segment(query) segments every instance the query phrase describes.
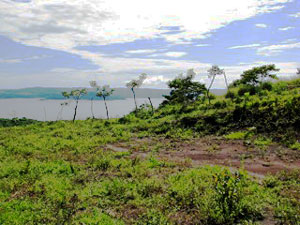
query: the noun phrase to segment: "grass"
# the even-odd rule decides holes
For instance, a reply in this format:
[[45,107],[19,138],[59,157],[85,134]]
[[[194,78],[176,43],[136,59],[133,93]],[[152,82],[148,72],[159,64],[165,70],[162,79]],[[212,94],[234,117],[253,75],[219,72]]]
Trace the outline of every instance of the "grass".
[[242,131],[238,131],[240,132],[234,132],[224,136],[226,139],[233,140],[242,140],[246,137],[247,133],[248,132]]
[[[279,142],[298,150],[300,97],[299,92],[300,84],[298,80],[272,84],[273,91],[262,91],[254,95],[236,96],[231,98],[219,97],[212,99],[210,104],[204,100],[186,106],[175,104],[168,104],[156,110],[154,115],[145,107],[120,119],[100,120],[43,122],[20,120],[2,120],[0,131],[0,224],[156,224],[195,224],[208,225],[259,224],[272,219],[278,224],[300,225],[300,170],[285,172],[259,180],[252,177],[243,169],[233,172],[229,168],[217,166],[193,167],[189,157],[182,163],[177,163],[156,157],[162,148],[169,148],[158,142],[160,138],[168,139],[171,147],[173,141],[186,143],[196,137],[208,135],[225,135],[225,139],[249,141],[260,148]],[[107,143],[116,145],[121,142],[134,147],[124,152],[117,152],[107,149]],[[148,152],[148,143],[136,144],[139,139],[145,140],[152,137],[157,138],[157,143],[152,143],[153,150]],[[220,145],[212,145],[207,151],[213,154],[221,149]]]
[[300,143],[297,141],[291,145],[290,144],[290,148],[296,150],[300,150]]
[[142,135],[131,131],[134,127],[130,127],[117,123],[117,121],[87,120],[73,123],[65,121],[42,123],[16,127],[0,128],[0,224],[181,224],[246,224],[262,221],[268,214],[270,210],[276,220],[285,224],[297,224],[295,215],[300,209],[299,202],[289,197],[285,190],[299,188],[299,182],[294,174],[288,181],[281,181],[282,177],[270,178],[262,185],[242,170],[234,173],[225,168],[217,166],[208,166],[196,168],[192,168],[187,164],[178,164],[156,158],[154,151],[145,158],[140,158],[132,152],[113,152],[105,148],[106,143],[130,142],[132,137]]

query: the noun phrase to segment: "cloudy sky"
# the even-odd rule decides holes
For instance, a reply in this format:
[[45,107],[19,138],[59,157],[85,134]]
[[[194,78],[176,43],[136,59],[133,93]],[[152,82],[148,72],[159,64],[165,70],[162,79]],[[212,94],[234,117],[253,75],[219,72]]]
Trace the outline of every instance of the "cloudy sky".
[[[16,88],[42,86],[47,87],[63,87],[88,86],[88,80],[96,80],[101,84],[109,84],[114,87],[122,87],[129,80],[144,72],[148,74],[145,87],[165,88],[168,80],[192,67],[197,73],[196,79],[208,83],[207,70],[214,63],[224,68],[230,81],[237,79],[243,70],[259,65],[275,62],[280,69],[281,76],[288,76],[296,74],[296,68],[300,66],[300,0],[163,0],[10,0],[0,0],[0,88]],[[213,88],[224,88],[224,82],[220,77]]]

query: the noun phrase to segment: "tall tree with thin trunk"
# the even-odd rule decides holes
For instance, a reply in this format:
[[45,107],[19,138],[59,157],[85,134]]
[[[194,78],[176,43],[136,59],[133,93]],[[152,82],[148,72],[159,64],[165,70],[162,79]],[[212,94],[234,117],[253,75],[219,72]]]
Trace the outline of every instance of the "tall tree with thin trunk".
[[102,97],[104,101],[106,110],[107,118],[108,120],[109,118],[109,113],[107,104],[106,99],[108,97],[113,94],[114,90],[115,89],[111,89],[108,85],[104,85],[104,86],[100,88],[100,86],[97,90],[97,92],[96,96],[98,97]]
[[148,99],[150,103],[152,114],[153,116],[154,112],[154,108],[150,97],[148,97]]
[[225,76],[224,77],[226,87],[228,90],[228,84],[226,75],[224,69],[220,69],[217,65],[213,65],[208,71],[208,78],[212,79],[211,80],[211,82],[207,90],[207,97],[209,101],[210,104],[210,101],[209,92],[215,80],[216,76],[221,75]]
[[75,89],[77,90],[73,90],[70,92],[62,92],[62,95],[66,98],[68,99],[71,98],[75,101],[75,107],[74,112],[73,119],[72,121],[74,122],[76,118],[78,106],[79,101],[82,96],[87,95],[87,89]]
[[138,79],[134,79],[127,83],[126,86],[131,89],[131,90],[133,94],[134,100],[136,111],[136,113],[138,109],[136,100],[136,96],[135,89],[141,87],[141,86],[146,79],[147,78],[147,74],[143,73],[139,76],[139,78]]

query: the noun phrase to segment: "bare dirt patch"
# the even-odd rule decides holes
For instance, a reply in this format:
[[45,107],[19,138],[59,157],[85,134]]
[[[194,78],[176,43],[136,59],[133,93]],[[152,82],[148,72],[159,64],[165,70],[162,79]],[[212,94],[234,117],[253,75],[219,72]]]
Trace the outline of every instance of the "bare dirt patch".
[[290,170],[300,168],[300,153],[296,150],[289,149],[278,144],[273,144],[269,146],[258,147],[248,142],[244,142],[243,140],[227,140],[222,137],[213,137],[210,136],[206,137],[184,141],[180,140],[168,139],[158,137],[150,138],[135,138],[128,142],[120,143],[114,145],[110,145],[109,148],[113,150],[120,149],[123,151],[127,150],[132,152],[133,157],[139,156],[144,158],[151,154],[153,154],[162,159],[165,159],[169,161],[182,162],[190,161],[192,166],[211,165],[218,165],[227,166],[236,169],[243,167],[251,174],[260,177],[269,174],[274,174],[283,170]]

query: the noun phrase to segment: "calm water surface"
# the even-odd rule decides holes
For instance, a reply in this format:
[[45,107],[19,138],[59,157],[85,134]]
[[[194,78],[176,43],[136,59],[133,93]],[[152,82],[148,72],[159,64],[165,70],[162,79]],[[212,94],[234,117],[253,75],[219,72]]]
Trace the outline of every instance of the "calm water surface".
[[[63,120],[71,120],[73,117],[75,102],[70,102],[68,106],[61,107],[61,103],[66,102],[63,100],[52,100],[30,99],[0,99],[0,118],[5,118],[24,117],[32,119],[44,121]],[[111,118],[117,118],[129,113],[135,108],[133,99],[126,99],[124,100],[119,100],[107,101],[109,112]],[[91,111],[91,101],[87,100],[80,100],[77,113],[77,119],[85,119],[92,116]],[[106,113],[104,103],[104,101],[98,101],[93,101],[93,110],[96,118],[106,118]],[[158,106],[163,100],[163,98],[153,98],[152,101],[154,107],[159,107]],[[148,99],[141,98],[137,100],[138,105],[149,103]]]

